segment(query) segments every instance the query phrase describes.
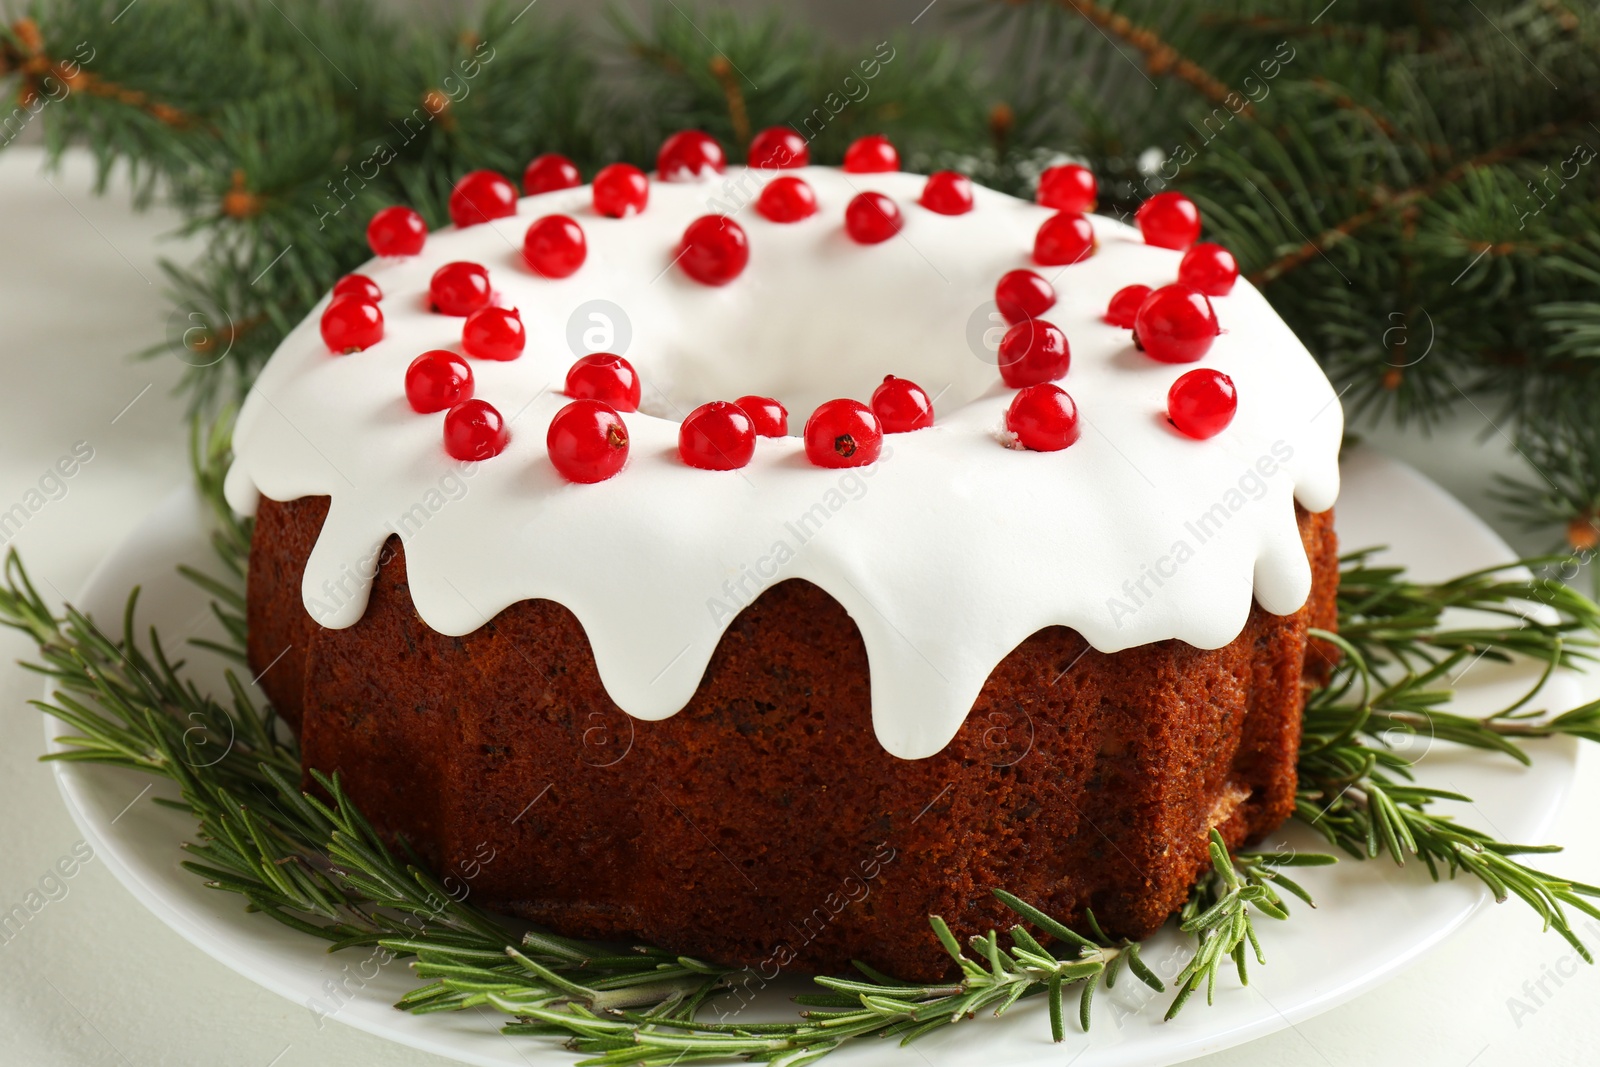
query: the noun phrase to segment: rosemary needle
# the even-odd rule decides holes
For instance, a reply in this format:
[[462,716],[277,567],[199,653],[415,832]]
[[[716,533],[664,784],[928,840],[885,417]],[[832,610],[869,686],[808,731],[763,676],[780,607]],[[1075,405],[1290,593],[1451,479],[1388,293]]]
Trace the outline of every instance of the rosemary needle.
[[[1076,993],[1078,1027],[1089,1028],[1095,990],[1125,970],[1154,991],[1166,989],[1130,941],[1108,939],[1090,914],[1085,935],[1002,889],[993,892],[1019,921],[961,944],[938,915],[928,919],[956,975],[939,984],[904,983],[858,963],[861,978],[820,977],[793,1022],[715,1023],[700,1016],[743,972],[647,948],[628,954],[539,931],[518,937],[499,921],[453,895],[408,852],[387,847],[334,777],[312,774],[320,793],[302,793],[297,747],[235,675],[223,697],[199,692],[152,631],[140,639],[134,590],[116,640],[70,606],[58,614],[43,602],[14,551],[0,583],[0,623],[28,634],[40,650],[31,668],[53,679],[54,698],[34,703],[73,731],[54,759],[125,766],[171,780],[198,829],[184,868],[258,912],[342,951],[366,948],[384,961],[405,958],[421,983],[395,1005],[415,1014],[489,1007],[510,1017],[505,1033],[559,1038],[589,1067],[651,1067],[733,1059],[798,1067],[869,1036],[906,1042],[983,1015],[1002,1015],[1023,998],[1044,996],[1053,1039],[1066,1039],[1066,996]],[[1438,800],[1463,798],[1413,781],[1413,762],[1390,742],[1413,733],[1531,762],[1523,740],[1559,734],[1600,741],[1600,700],[1553,716],[1527,709],[1554,669],[1596,659],[1600,607],[1558,582],[1499,566],[1436,584],[1411,583],[1399,568],[1375,566],[1369,549],[1342,560],[1338,632],[1316,634],[1342,654],[1328,683],[1307,698],[1295,816],[1356,860],[1421,861],[1434,877],[1476,876],[1500,899],[1516,896],[1590,960],[1570,924],[1570,909],[1600,918],[1600,888],[1547,875],[1516,858],[1554,849],[1504,842],[1431,809]],[[1283,868],[1335,862],[1331,855],[1229,851],[1212,830],[1209,867],[1177,915],[1178,929],[1193,940],[1166,1017],[1175,1016],[1203,987],[1208,1003],[1226,971],[1248,981],[1248,959],[1266,963],[1254,920],[1289,918],[1286,894],[1310,905],[1311,897]],[[183,570],[209,596],[227,639],[204,645],[243,665],[246,630],[243,593],[251,524],[233,515],[221,496],[230,429],[226,416],[208,428],[195,421],[191,442],[196,484],[215,517],[213,541],[224,575]],[[1544,672],[1516,702],[1481,720],[1447,712],[1452,679],[1477,658],[1540,661]],[[1487,621],[1471,627],[1447,626],[1445,613],[1464,609]]]

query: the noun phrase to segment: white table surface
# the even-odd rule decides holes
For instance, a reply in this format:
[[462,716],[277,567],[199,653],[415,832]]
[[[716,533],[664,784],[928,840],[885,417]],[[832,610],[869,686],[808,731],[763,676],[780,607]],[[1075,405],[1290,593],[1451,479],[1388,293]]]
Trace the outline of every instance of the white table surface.
[[[195,246],[163,238],[178,224],[172,213],[133,214],[121,185],[104,198],[93,196],[88,158],[74,155],[61,172],[46,175],[38,149],[20,146],[0,154],[0,508],[13,504],[78,440],[91,443],[95,456],[68,484],[68,492],[35,513],[14,540],[41,590],[54,601],[74,594],[100,557],[129,533],[160,496],[187,477],[182,402],[171,394],[180,366],[174,359],[139,364],[125,357],[164,336],[168,309],[156,260],[192,257]],[[447,1063],[329,1022],[319,1029],[311,1013],[251,984],[170,933],[92,859],[10,941],[0,932],[0,1065],[230,1065],[278,1067],[324,1064],[418,1067]],[[1196,1063],[1281,1067],[1286,1064],[1431,1066],[1593,1064],[1600,970],[1580,964],[1559,937],[1541,933],[1533,913],[1516,903],[1489,909],[1445,946],[1394,981],[1300,1026]],[[8,664],[35,651],[22,636],[6,631],[0,639],[0,831],[0,914],[21,902],[81,839],[60,803],[50,770],[35,760],[42,748],[39,714],[25,704],[40,694],[39,678]],[[1413,463],[1480,510],[1494,472],[1517,472],[1515,456],[1470,408],[1431,440],[1381,431],[1368,438]],[[1546,867],[1600,882],[1600,752],[1586,751],[1576,792],[1553,837],[1569,848]],[[1588,924],[1587,941],[1600,952],[1600,922]],[[1512,997],[1534,1009],[1513,1013]],[[1540,545],[1511,536],[1523,551]],[[1069,1038],[1061,1064],[1074,1056]]]

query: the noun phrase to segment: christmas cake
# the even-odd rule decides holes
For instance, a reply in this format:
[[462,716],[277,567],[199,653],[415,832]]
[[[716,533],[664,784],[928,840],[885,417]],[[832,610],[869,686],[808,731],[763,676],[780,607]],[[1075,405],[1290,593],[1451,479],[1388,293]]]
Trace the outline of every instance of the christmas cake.
[[1093,214],[1094,176],[1070,163],[1045,171],[1034,203],[983,188],[952,172],[911,175],[880,136],[852,144],[841,169],[810,165],[803,138],[775,129],[753,139],[747,167],[727,166],[715,141],[691,131],[667,140],[653,173],[614,163],[585,184],[560,156],[535,159],[520,190],[490,171],[462,178],[449,203],[455,226],[432,232],[406,207],[380,211],[368,230],[377,258],[338,285],[265,366],[237,420],[228,500],[256,518],[247,589],[251,662],[262,687],[299,736],[305,767],[338,774],[380,832],[409,841],[459,897],[578,936],[643,939],[693,956],[748,966],[755,981],[862,960],[908,979],[938,978],[948,962],[926,922],[939,913],[961,937],[1009,921],[988,890],[1001,886],[1076,924],[1090,911],[1113,936],[1145,937],[1174,911],[1205,864],[1211,828],[1235,847],[1273,830],[1292,812],[1302,691],[1326,664],[1307,631],[1334,626],[1337,562],[1332,517],[1343,416],[1317,364],[1220,247],[1200,242],[1196,207],[1176,192],[1148,199],[1131,225]]

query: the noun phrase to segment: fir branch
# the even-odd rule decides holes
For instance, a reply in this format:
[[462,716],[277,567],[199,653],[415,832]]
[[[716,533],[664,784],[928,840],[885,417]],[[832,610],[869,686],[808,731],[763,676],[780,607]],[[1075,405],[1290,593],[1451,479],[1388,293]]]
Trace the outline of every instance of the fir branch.
[[[514,174],[534,152],[562,151],[587,172],[622,157],[645,165],[666,133],[697,125],[737,146],[762,126],[788,122],[812,140],[813,159],[832,162],[859,133],[889,133],[912,169],[954,166],[997,188],[1029,194],[1041,169],[1070,154],[1100,174],[1104,208],[1125,215],[1156,190],[1176,185],[1202,205],[1209,237],[1226,245],[1331,372],[1352,409],[1430,421],[1468,398],[1492,415],[1539,476],[1503,494],[1515,519],[1577,542],[1593,539],[1600,502],[1600,364],[1592,359],[1600,314],[1600,179],[1592,95],[1571,90],[1600,78],[1600,37],[1593,12],[1539,1],[1515,4],[1490,21],[1468,6],[1428,7],[1426,23],[1394,4],[1248,2],[1225,10],[1147,0],[1017,0],[976,4],[990,35],[1010,34],[1018,49],[986,69],[947,48],[893,41],[869,84],[858,65],[878,44],[834,45],[790,19],[703,12],[691,24],[668,4],[599,35],[499,2],[469,23],[399,22],[356,1],[145,0],[131,8],[104,0],[57,0],[0,31],[0,79],[30,105],[0,118],[6,141],[37,114],[53,159],[71,143],[91,149],[103,179],[125,165],[140,205],[162,195],[207,247],[193,269],[168,272],[176,322],[199,314],[206,324],[161,347],[188,365],[183,388],[208,413],[239,399],[286,332],[337,277],[367,257],[361,225],[376,207],[404,200],[440,225],[452,180],[482,165]],[[1168,155],[1151,171],[1149,149]]]
[[1324,254],[1327,249],[1348,238],[1379,219],[1393,217],[1409,206],[1433,198],[1446,188],[1459,182],[1479,169],[1526,156],[1562,136],[1568,136],[1586,126],[1586,119],[1546,124],[1490,147],[1448,168],[1441,173],[1406,189],[1384,194],[1380,201],[1337,222],[1264,266],[1251,271],[1248,277],[1253,284],[1264,286]]
[[735,144],[741,146],[748,145],[751,138],[751,128],[740,80],[731,63],[726,57],[718,55],[709,62],[711,72],[721,86],[727,101],[729,121]]
[[1051,0],[1062,8],[1077,13],[1099,30],[1124,41],[1144,55],[1146,67],[1152,74],[1159,76],[1170,74],[1187,83],[1213,104],[1224,105],[1231,99],[1238,99],[1243,105],[1241,114],[1253,114],[1253,107],[1227,86],[1148,27],[1136,23],[1095,0]]
[[138,109],[157,121],[176,129],[182,129],[192,124],[192,118],[180,109],[152,99],[143,91],[127,88],[84,69],[78,60],[51,57],[36,20],[22,17],[6,30],[0,30],[0,78],[15,70],[21,74],[22,83],[17,96],[23,107],[32,107],[41,96],[55,95],[47,81],[51,79],[66,92],[80,92]]

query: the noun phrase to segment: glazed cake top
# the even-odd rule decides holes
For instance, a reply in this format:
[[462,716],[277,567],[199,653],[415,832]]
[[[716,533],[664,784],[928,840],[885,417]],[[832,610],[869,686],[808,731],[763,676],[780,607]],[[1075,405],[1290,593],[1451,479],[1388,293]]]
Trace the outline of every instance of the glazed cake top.
[[[465,635],[521,599],[549,598],[570,608],[584,627],[609,696],[631,716],[664,719],[688,703],[727,624],[767,586],[793,577],[816,583],[849,610],[869,652],[875,733],[888,752],[909,759],[935,754],[954,736],[993,667],[1026,637],[1053,623],[1071,627],[1102,652],[1175,638],[1205,649],[1224,646],[1242,632],[1253,598],[1274,614],[1295,612],[1309,595],[1311,571],[1296,528],[1295,500],[1314,513],[1334,504],[1343,416],[1334,391],[1305,348],[1246,280],[1213,302],[1222,332],[1199,365],[1156,363],[1101,317],[1118,288],[1172,283],[1181,253],[1147,245],[1134,228],[1092,216],[1098,251],[1071,267],[1037,267],[1029,252],[1050,209],[979,187],[970,213],[945,217],[917,205],[925,177],[906,173],[849,174],[823,166],[773,172],[733,167],[707,180],[651,184],[648,208],[631,218],[599,217],[587,186],[522,198],[514,216],[431,234],[420,256],[374,260],[361,270],[383,289],[384,338],[361,353],[332,355],[318,332],[322,304],[287,337],[254,385],[237,421],[227,499],[248,515],[259,498],[331,497],[330,511],[303,578],[304,605],[321,626],[340,629],[360,620],[383,542],[401,537],[415,609],[436,632]],[[758,438],[754,460],[738,471],[700,471],[678,458],[678,420],[698,403],[758,393],[784,401],[797,428],[818,402],[847,395],[864,401],[887,373],[914,380],[935,398],[935,426],[887,437],[878,463],[844,471],[810,465],[799,437]],[[462,320],[429,310],[429,278],[443,263],[461,260],[487,266],[498,304],[519,309],[529,341],[512,362],[471,360],[477,395],[505,414],[511,439],[502,454],[476,464],[452,459],[442,445],[443,414],[417,415],[403,388],[408,364],[426,349],[461,350]],[[1073,359],[1061,385],[1077,403],[1083,436],[1061,452],[1006,448],[1005,412],[1015,393],[1000,382],[994,349],[1005,326],[992,306],[996,279],[1013,268],[1034,268],[1054,283],[1059,300],[1044,316],[1067,334]],[[596,349],[621,353],[637,368],[645,389],[641,411],[622,415],[632,444],[625,469],[600,484],[569,484],[553,469],[544,440],[573,360]],[[673,264],[685,225],[705,213],[732,214],[749,235],[749,267],[725,287],[702,286]],[[1168,387],[1196,365],[1223,370],[1237,384],[1238,413],[1226,431],[1205,441],[1180,436],[1164,417]],[[522,262],[522,237],[532,220],[557,212],[576,218],[587,236],[588,260],[570,278],[548,280]],[[905,216],[900,236],[872,246],[851,242],[842,227],[844,205],[863,189],[889,194]],[[799,175],[815,188],[820,211],[800,223],[776,224],[746,206],[769,179]]]

